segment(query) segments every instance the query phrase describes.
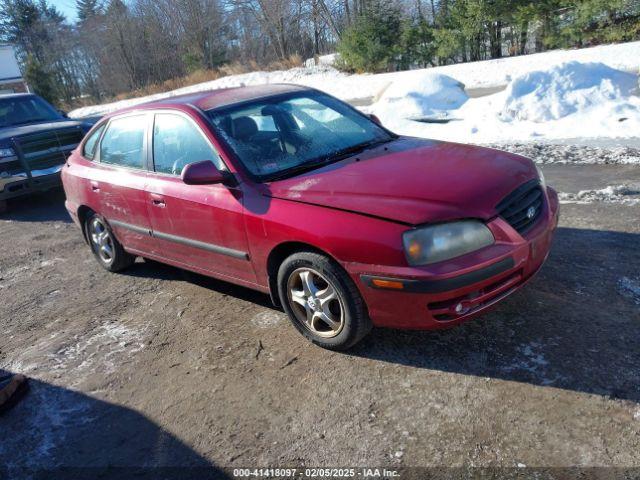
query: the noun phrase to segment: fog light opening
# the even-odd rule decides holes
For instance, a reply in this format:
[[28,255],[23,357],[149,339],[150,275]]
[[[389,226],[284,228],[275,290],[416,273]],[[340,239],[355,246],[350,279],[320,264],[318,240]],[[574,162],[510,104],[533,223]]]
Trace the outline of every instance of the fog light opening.
[[457,304],[456,304],[454,308],[455,313],[458,315],[462,315],[466,313],[466,312],[470,309],[461,302]]

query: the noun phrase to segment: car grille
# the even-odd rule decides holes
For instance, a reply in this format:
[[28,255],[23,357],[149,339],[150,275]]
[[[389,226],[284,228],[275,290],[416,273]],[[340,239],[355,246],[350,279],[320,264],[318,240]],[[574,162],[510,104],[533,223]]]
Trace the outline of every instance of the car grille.
[[541,213],[543,202],[543,193],[538,179],[527,182],[522,185],[502,200],[496,207],[499,215],[506,221],[517,231],[522,234],[535,224]]
[[30,170],[37,170],[44,169],[63,164],[71,151],[76,147],[83,137],[83,131],[78,127],[30,134],[15,138],[14,140],[26,162]]

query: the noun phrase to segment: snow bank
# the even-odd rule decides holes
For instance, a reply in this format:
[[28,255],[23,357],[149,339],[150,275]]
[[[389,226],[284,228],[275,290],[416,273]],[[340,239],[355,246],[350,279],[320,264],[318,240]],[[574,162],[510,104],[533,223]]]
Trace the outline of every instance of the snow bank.
[[419,119],[427,117],[439,117],[446,116],[449,110],[459,109],[469,98],[464,89],[464,84],[448,76],[423,70],[401,80],[393,82],[382,94],[371,110],[384,121],[399,115],[405,118],[414,119]]
[[582,190],[577,193],[573,193],[559,192],[559,198],[561,203],[591,203],[596,202],[619,203],[629,205],[635,205],[640,204],[640,185],[632,184],[622,184],[620,185],[611,185],[601,189]]
[[[498,143],[532,141],[547,141],[584,138],[591,139],[640,139],[640,98],[637,94],[638,75],[614,69],[601,63],[568,62],[515,77],[510,83],[506,90],[478,98],[472,98],[461,104],[451,103],[448,110],[446,104],[437,100],[433,103],[438,118],[424,119],[420,122],[416,121],[415,112],[401,108],[392,109],[381,100],[367,109],[374,113],[381,112],[380,116],[385,125],[399,134],[470,143]],[[428,113],[433,96],[428,92],[421,92],[412,86],[414,82],[395,80],[387,91],[403,91],[408,97],[406,101],[419,106]],[[443,87],[445,93],[450,91]]]
[[538,142],[530,142],[528,143],[498,143],[484,144],[490,147],[515,153],[532,159],[538,164],[558,164],[587,165],[601,164],[614,165],[625,165],[640,164],[640,149],[631,147],[604,147],[580,145],[574,143],[568,144],[557,144]]
[[335,53],[331,54],[323,55],[318,57],[316,62],[316,58],[309,58],[304,61],[304,67],[325,66],[334,66],[339,54]]
[[[140,104],[192,93],[226,88],[277,83],[290,83],[310,86],[321,89],[341,98],[345,96],[345,91],[354,88],[348,81],[350,76],[325,65],[307,68],[299,67],[287,70],[270,72],[260,71],[228,76],[211,81],[185,87],[171,91],[148,96],[123,100],[110,103],[79,108],[67,113],[70,118],[78,118],[101,115]],[[347,83],[339,82],[344,79]]]
[[601,63],[582,63],[573,61],[544,70],[528,73],[513,80],[507,87],[504,107],[501,113],[504,120],[527,120],[535,122],[544,122],[558,119],[610,102],[623,102],[637,90],[637,75],[620,71]]

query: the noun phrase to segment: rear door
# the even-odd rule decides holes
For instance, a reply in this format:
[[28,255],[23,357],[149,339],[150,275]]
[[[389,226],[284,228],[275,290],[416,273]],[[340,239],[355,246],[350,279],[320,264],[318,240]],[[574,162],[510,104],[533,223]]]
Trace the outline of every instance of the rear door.
[[207,185],[185,185],[179,177],[185,165],[206,160],[213,162],[219,170],[226,170],[225,165],[204,131],[186,113],[175,111],[162,111],[155,114],[150,147],[152,170],[146,188],[147,200],[154,237],[154,247],[162,257],[184,265],[206,270],[220,275],[255,283],[255,275],[248,257],[248,248],[243,218],[242,191],[238,187],[221,184]]
[[129,250],[141,254],[150,251],[150,237],[151,225],[148,212],[145,188],[148,179],[147,160],[147,133],[152,117],[150,113],[135,113],[113,118],[109,122],[96,151],[95,162],[95,170],[90,187],[99,199],[99,213],[103,215],[114,230],[119,241]]

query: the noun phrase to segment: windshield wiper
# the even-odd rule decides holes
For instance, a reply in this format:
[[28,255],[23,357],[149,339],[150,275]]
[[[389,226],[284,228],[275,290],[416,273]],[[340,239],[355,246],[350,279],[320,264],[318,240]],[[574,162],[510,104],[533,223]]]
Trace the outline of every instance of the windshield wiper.
[[381,139],[366,141],[338,151],[332,152],[314,161],[304,163],[288,169],[267,178],[266,181],[275,181],[290,177],[334,163],[348,157],[392,140],[390,137],[389,139]]
[[372,140],[360,143],[328,155],[331,158],[337,157],[341,158],[358,153],[377,146],[384,143],[391,141],[391,139],[378,139],[376,140]]
[[336,159],[333,161],[329,161],[325,159],[319,161],[307,162],[294,167],[292,167],[281,172],[273,175],[266,178],[265,181],[273,181],[280,180],[300,174],[333,163],[340,159]]

